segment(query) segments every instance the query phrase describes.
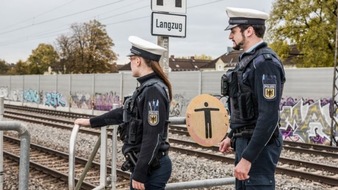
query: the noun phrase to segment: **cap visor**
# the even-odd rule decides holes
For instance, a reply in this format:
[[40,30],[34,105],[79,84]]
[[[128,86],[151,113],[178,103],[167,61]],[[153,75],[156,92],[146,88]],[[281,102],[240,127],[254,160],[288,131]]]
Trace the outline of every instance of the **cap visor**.
[[128,57],[135,56],[137,54],[131,53],[130,53],[126,56]]
[[235,27],[239,25],[231,25],[227,26],[228,27],[224,30],[230,30]]

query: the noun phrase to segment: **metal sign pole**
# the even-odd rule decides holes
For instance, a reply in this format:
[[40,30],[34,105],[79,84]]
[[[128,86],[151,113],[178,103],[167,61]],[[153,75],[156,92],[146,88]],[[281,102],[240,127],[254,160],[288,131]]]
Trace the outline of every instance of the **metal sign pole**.
[[157,44],[162,47],[168,50],[162,55],[160,60],[160,64],[165,74],[168,75],[170,69],[169,66],[169,37],[163,36],[158,36],[157,39]]
[[[330,111],[331,123],[331,132],[330,145],[333,146],[333,145],[338,146],[336,140],[336,133],[338,122],[338,120],[336,116],[338,108],[338,102],[337,104],[338,97],[337,93],[338,83],[338,66],[337,62],[338,56],[338,17],[337,15],[336,22],[336,36],[334,62],[334,71],[332,96],[332,100],[331,104],[332,104]],[[338,3],[338,0],[335,2]],[[337,11],[338,9],[338,8],[336,9]]]

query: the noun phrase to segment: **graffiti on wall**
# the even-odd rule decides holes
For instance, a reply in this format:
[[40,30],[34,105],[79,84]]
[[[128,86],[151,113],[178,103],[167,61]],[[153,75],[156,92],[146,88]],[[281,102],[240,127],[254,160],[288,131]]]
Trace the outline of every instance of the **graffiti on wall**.
[[304,99],[297,100],[290,97],[281,101],[281,124],[280,129],[283,135],[284,140],[295,141],[300,142],[311,143],[326,144],[330,144],[331,129],[330,106],[332,106],[331,100],[325,98],[320,100]]
[[94,98],[94,108],[95,110],[108,111],[112,109],[113,108],[122,106],[121,105],[120,98],[117,94],[116,96],[116,92],[110,92],[106,93],[95,93]]
[[3,96],[5,98],[3,99],[8,99],[8,87],[2,86],[0,86],[0,96]]
[[10,91],[8,95],[8,99],[6,99],[12,101],[17,102],[23,102],[23,90],[21,89],[14,89],[10,90]]
[[29,90],[24,90],[23,95],[23,99],[25,102],[32,103],[40,104],[40,100],[43,98],[41,98],[42,96],[42,92],[38,92],[37,90],[31,89],[27,89]]
[[67,106],[67,102],[65,97],[60,93],[56,92],[46,92],[44,93],[44,97],[43,99],[44,105],[49,106],[51,106],[55,108],[58,107],[65,107]]
[[82,92],[71,92],[71,99],[69,103],[69,107],[85,109],[91,109],[93,108],[93,104],[92,95],[91,97],[90,93]]
[[169,116],[172,117],[185,115],[185,110],[188,105],[189,100],[185,98],[184,94],[175,94],[172,99],[170,107],[170,111]]
[[100,93],[96,93],[93,97],[90,93],[80,92],[73,92],[75,93],[71,94],[70,107],[72,107],[84,109],[92,109],[104,111],[108,111],[115,107],[120,107],[121,105],[120,97],[114,92]]

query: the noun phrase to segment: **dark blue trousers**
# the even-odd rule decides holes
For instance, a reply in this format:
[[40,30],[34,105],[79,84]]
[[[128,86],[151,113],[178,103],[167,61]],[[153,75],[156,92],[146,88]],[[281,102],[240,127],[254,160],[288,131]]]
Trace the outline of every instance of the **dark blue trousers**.
[[[164,190],[167,183],[171,175],[172,169],[172,163],[168,155],[166,155],[160,159],[160,163],[161,167],[157,169],[152,171],[148,178],[147,182],[145,184],[145,189],[148,190]],[[130,186],[130,190],[133,190],[132,186],[131,188]]]
[[[281,153],[283,143],[282,136],[283,135],[279,135],[279,137],[272,140],[262,151],[259,156],[252,164],[251,169],[249,173],[250,178],[246,180],[241,181],[236,179],[236,190],[275,190],[275,171],[277,164],[279,158]],[[235,166],[240,161],[242,153],[247,146],[250,139],[241,137],[236,139],[236,151]]]

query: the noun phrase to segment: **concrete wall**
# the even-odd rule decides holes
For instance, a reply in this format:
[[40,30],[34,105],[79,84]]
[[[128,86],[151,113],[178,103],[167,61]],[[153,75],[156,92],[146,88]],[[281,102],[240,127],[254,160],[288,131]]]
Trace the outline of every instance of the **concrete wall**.
[[[137,81],[132,77],[130,72],[125,73],[107,74],[52,75],[0,76],[0,95],[4,96],[6,104],[29,106],[64,111],[93,114],[100,114],[115,107],[122,105],[123,97],[131,95],[137,85]],[[330,134],[330,129],[331,119],[329,115],[329,108],[332,103],[330,99],[332,95],[334,68],[310,68],[308,69],[286,69],[286,80],[283,97],[281,104],[281,119],[282,123],[281,130],[283,131],[285,139],[306,142],[319,142],[323,144],[327,144]],[[224,73],[223,71],[209,71],[197,72],[173,72],[169,73],[169,78],[172,83],[173,89],[173,100],[171,104],[170,116],[185,116],[186,109],[191,99],[200,94],[205,94],[220,95],[221,77]],[[225,104],[225,98],[220,99]]]

